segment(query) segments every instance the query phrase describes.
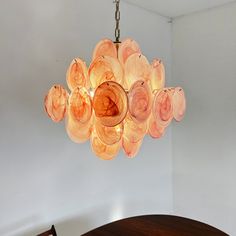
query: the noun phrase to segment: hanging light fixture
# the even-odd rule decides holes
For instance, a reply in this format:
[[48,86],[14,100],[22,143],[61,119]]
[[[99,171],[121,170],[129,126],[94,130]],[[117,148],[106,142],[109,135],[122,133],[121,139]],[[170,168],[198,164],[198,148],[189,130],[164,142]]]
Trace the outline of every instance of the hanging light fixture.
[[161,138],[164,134],[166,129],[173,119],[177,121],[182,121],[186,107],[184,91],[181,87],[165,87],[165,71],[164,66],[161,60],[155,59],[150,65],[147,59],[142,53],[137,43],[132,39],[126,39],[120,42],[120,31],[119,27],[120,17],[120,13],[119,6],[120,0],[115,0],[116,10],[115,16],[116,20],[115,38],[115,42],[109,39],[105,39],[99,42],[96,46],[93,53],[92,62],[87,70],[86,62],[79,58],[74,59],[69,66],[66,77],[67,83],[70,93],[60,85],[54,85],[49,91],[44,100],[45,109],[49,117],[55,122],[61,122],[65,117],[65,124],[67,133],[71,140],[77,143],[83,143],[90,139],[92,150],[98,157],[105,160],[109,160],[114,158],[122,147],[128,157],[134,157],[138,152],[143,140],[145,134],[149,134],[152,138]]

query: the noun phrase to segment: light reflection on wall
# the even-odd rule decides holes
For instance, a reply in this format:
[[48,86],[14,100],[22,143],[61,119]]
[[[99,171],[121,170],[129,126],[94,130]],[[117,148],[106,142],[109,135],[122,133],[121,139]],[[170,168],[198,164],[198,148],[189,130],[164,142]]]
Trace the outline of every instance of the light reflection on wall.
[[124,218],[124,207],[123,209],[124,204],[120,201],[116,201],[118,202],[115,202],[112,208],[110,213],[109,222],[111,222],[119,220],[123,218]]

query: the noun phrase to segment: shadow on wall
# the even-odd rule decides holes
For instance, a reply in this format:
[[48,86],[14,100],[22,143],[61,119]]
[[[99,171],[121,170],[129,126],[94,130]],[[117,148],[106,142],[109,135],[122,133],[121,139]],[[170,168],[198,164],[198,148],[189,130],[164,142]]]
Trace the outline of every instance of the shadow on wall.
[[[42,218],[46,218],[46,216],[35,216],[21,221],[11,227],[8,228],[8,231],[5,230],[5,232],[11,232],[12,228],[17,229],[18,233],[16,231],[10,235],[25,236],[34,236],[41,233],[47,231],[54,223],[56,231],[59,236],[78,236],[91,230],[97,227],[115,220],[123,218],[123,208],[120,204],[113,202],[113,204],[107,204],[109,205],[103,203],[99,206],[90,206],[89,210],[84,208],[85,212],[80,214],[70,215],[70,217],[65,216],[60,218],[55,219],[51,221],[46,222],[46,219],[42,224]],[[62,213],[58,212],[57,215],[62,215]],[[24,231],[22,226],[26,226],[25,227]]]
[[45,226],[41,226],[34,229],[34,230],[23,232],[25,233],[17,234],[19,236],[36,236],[36,235],[46,231],[49,229],[50,229],[51,225],[54,224],[58,235],[61,236],[78,236],[90,230],[87,229],[93,229],[93,227],[91,224],[91,220],[87,217],[77,216],[79,217],[77,217],[56,223],[49,224]]

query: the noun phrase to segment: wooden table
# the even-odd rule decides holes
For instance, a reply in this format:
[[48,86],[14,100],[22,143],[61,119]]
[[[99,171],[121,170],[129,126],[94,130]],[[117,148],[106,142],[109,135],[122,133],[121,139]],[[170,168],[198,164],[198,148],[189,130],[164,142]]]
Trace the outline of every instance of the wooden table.
[[175,216],[161,215],[148,215],[144,216],[139,216],[125,219],[110,223],[93,230],[81,236],[226,236],[229,235],[215,228],[203,223],[196,221],[180,217]]

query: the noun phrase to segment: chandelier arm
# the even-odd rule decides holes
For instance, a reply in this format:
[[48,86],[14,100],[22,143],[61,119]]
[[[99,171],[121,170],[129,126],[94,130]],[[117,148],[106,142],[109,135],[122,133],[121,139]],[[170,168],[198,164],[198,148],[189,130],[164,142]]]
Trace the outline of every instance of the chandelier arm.
[[116,4],[115,19],[116,23],[115,34],[115,43],[120,43],[120,0],[114,0],[115,5]]

